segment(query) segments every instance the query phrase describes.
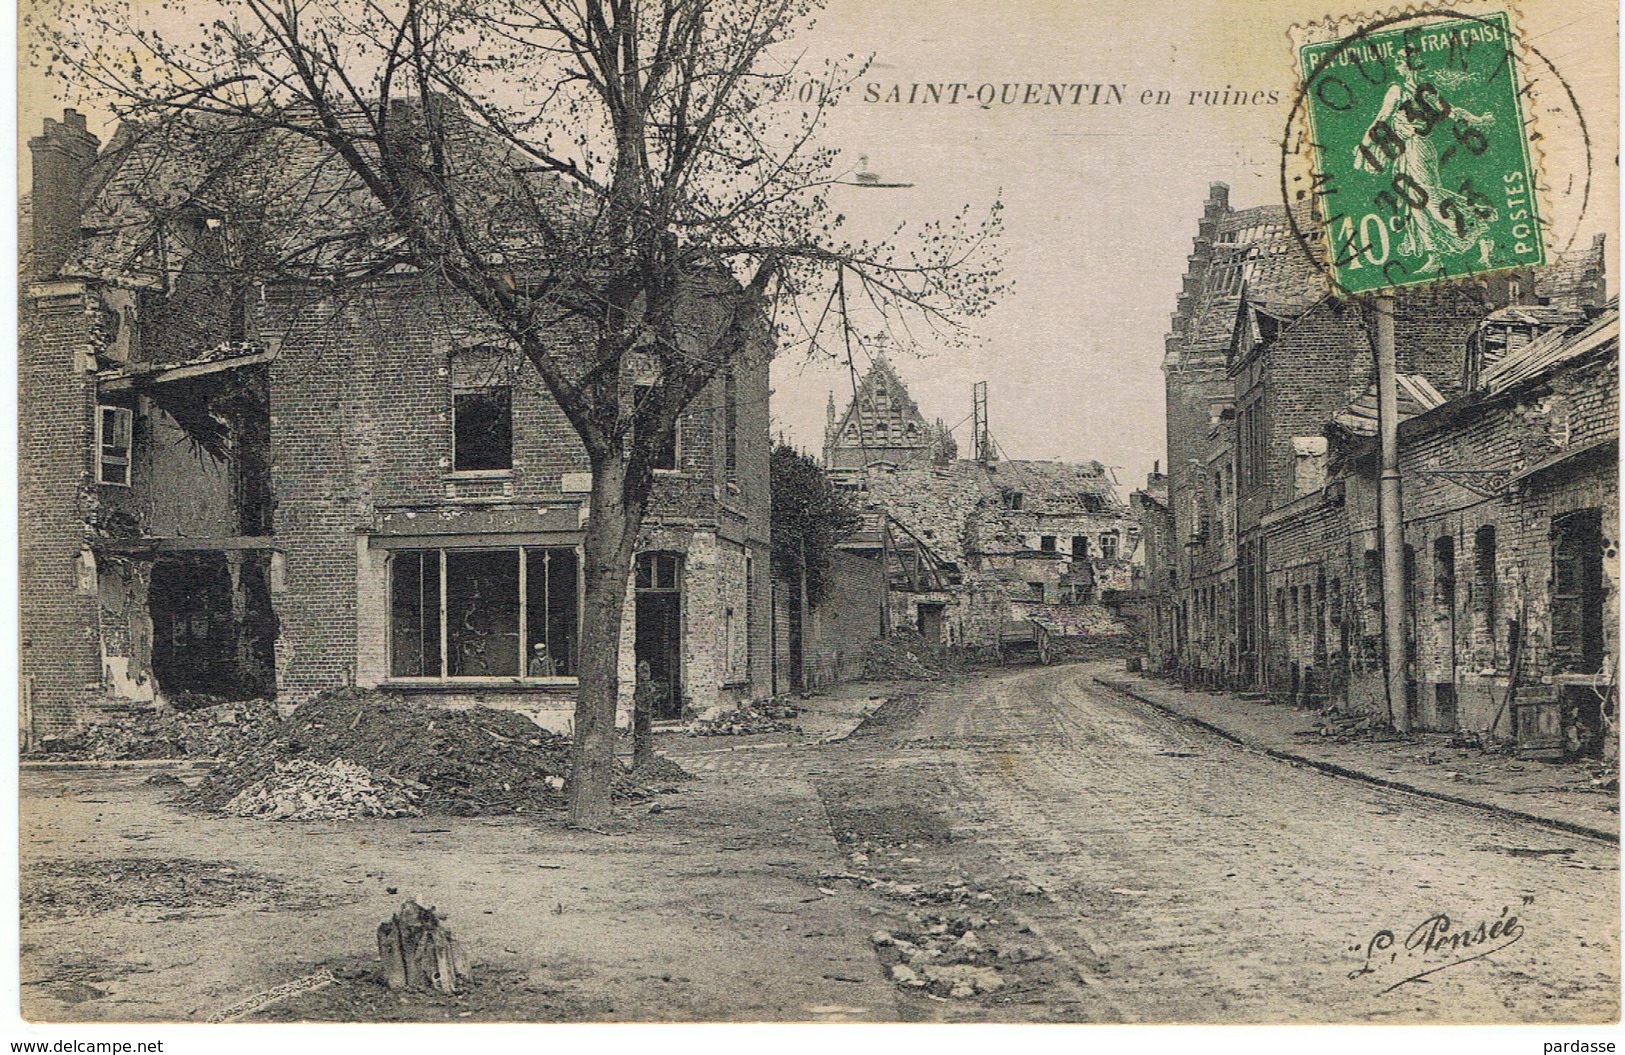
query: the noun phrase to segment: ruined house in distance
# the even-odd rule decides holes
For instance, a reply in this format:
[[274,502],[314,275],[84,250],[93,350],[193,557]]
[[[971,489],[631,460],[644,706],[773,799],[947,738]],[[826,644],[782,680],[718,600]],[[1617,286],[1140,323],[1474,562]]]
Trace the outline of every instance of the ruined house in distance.
[[[1571,752],[1617,752],[1618,572],[1618,302],[1605,293],[1606,247],[1601,235],[1542,266],[1396,293],[1396,316],[1405,579],[1405,699],[1393,701],[1393,720],[1403,728],[1528,740],[1535,725]],[[1158,600],[1151,663],[1192,683],[1257,690],[1279,699],[1386,715],[1380,545],[1376,508],[1378,468],[1372,354],[1361,306],[1333,295],[1293,238],[1280,206],[1234,209],[1224,184],[1214,184],[1200,220],[1165,351],[1168,450],[1167,541],[1154,560]]]
[[931,644],[978,647],[997,644],[1002,627],[1030,618],[1039,618],[1063,636],[1117,635],[1126,628],[1103,604],[1138,587],[1140,527],[1102,464],[999,459],[989,434],[975,438],[977,458],[961,459],[950,429],[926,422],[893,365],[881,355],[858,384],[852,400],[840,415],[830,397],[823,462],[835,485],[853,493],[867,514],[863,530],[844,548],[872,554],[887,563],[886,627],[913,627]]
[[[529,362],[482,331],[479,317],[443,284],[389,261],[387,239],[325,238],[366,224],[347,168],[295,135],[232,136],[230,128],[121,128],[105,149],[72,109],[30,142],[34,167],[21,319],[22,670],[32,730],[48,736],[113,705],[142,705],[192,694],[299,701],[349,683],[447,703],[473,701],[523,710],[556,727],[569,718],[579,649],[581,546],[590,478],[580,442]],[[767,694],[771,668],[767,393],[770,341],[759,350],[722,373],[688,408],[665,448],[631,581],[621,660],[624,706],[638,660],[648,660],[664,714]],[[281,262],[284,279],[244,281],[237,263],[248,251],[310,254]],[[569,192],[551,176],[527,174],[528,205],[570,210]],[[298,264],[353,254],[346,282],[300,279]],[[492,225],[522,223],[523,211],[493,194]],[[493,154],[510,181],[517,167]]]

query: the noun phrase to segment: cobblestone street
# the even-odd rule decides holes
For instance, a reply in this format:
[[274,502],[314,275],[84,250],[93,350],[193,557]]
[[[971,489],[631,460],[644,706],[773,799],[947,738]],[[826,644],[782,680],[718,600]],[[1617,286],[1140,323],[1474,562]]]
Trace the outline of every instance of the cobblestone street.
[[[1102,1021],[1605,1021],[1618,1017],[1617,849],[1606,843],[1327,775],[1249,751],[1092,683],[1093,665],[1002,672],[913,700],[895,701],[829,759],[839,793],[939,811],[952,836],[918,852],[919,868],[1023,875],[1046,893],[1023,906],[1031,925],[1075,978],[1075,1001],[1050,1000],[1065,1018]],[[1447,914],[1449,935],[1471,930],[1473,944],[1426,943],[1424,921]],[[1487,938],[1509,916],[1518,916],[1519,937],[1476,941],[1480,920]]]

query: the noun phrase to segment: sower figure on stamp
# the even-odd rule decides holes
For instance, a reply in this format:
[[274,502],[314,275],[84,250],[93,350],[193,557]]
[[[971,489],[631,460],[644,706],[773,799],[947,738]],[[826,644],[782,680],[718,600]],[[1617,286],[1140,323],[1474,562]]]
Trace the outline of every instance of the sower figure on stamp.
[[[1467,75],[1448,70],[1429,71],[1426,79],[1407,57],[1398,62],[1400,81],[1388,87],[1376,114],[1354,153],[1355,167],[1380,173],[1384,159],[1394,172],[1395,195],[1389,195],[1392,212],[1402,220],[1390,224],[1403,231],[1399,245],[1400,255],[1424,258],[1413,274],[1430,274],[1439,267],[1440,256],[1455,256],[1468,251],[1483,235],[1496,213],[1481,194],[1453,194],[1444,188],[1439,151],[1429,137],[1438,121],[1453,121],[1462,142],[1484,139],[1477,129],[1494,125],[1494,114],[1477,115],[1453,105],[1438,94],[1439,84],[1449,88]],[[1491,249],[1486,244],[1483,255],[1488,258]]]

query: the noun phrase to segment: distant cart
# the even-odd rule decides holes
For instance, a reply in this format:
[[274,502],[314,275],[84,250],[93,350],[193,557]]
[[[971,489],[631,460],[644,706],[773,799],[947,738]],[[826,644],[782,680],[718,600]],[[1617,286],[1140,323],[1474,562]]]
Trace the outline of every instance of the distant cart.
[[1048,665],[1053,659],[1052,629],[1038,620],[1027,618],[1006,621],[1002,624],[999,639],[999,659],[1001,665],[1011,663],[1019,657],[1030,656],[1040,665]]

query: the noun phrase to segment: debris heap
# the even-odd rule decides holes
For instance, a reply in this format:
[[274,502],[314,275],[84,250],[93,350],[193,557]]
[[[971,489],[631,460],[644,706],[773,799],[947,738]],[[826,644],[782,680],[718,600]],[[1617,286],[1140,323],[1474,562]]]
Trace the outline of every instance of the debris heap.
[[768,701],[731,709],[720,707],[711,708],[685,728],[688,736],[716,736],[743,735],[800,730],[792,721],[801,712],[795,706],[781,701]]
[[[274,737],[222,756],[219,764],[182,797],[191,805],[221,810],[246,788],[276,776],[277,763],[297,761],[326,765],[341,760],[359,767],[376,783],[389,777],[411,789],[414,807],[426,812],[466,816],[543,812],[563,806],[571,746],[569,738],[543,730],[522,714],[493,708],[445,709],[401,700],[377,689],[345,688],[325,693],[301,706],[279,724]],[[617,776],[613,793],[622,800],[640,800],[674,786],[668,770],[654,780],[623,772]],[[320,798],[330,778],[305,769],[302,789]]]
[[415,804],[422,785],[372,773],[362,766],[338,758],[324,765],[299,759],[275,764],[273,774],[245,786],[221,808],[228,815],[292,821],[379,817],[421,816],[422,810]]
[[886,637],[875,639],[866,646],[863,661],[863,676],[867,679],[939,680],[945,672],[943,657],[937,653],[919,635],[901,631]]
[[559,805],[568,761],[569,739],[544,731],[520,713],[483,707],[456,710],[406,703],[378,690],[346,688],[325,693],[301,706],[280,723],[275,737],[251,750],[232,752],[185,796],[193,805],[221,809],[247,787],[275,776],[278,763],[296,760],[324,765],[342,759],[373,775],[420,786],[414,805],[424,810],[459,815],[533,812]]
[[206,709],[178,710],[161,714],[155,711],[142,711],[89,724],[66,736],[47,739],[28,758],[108,761],[179,758],[215,758],[242,751],[246,745],[273,736],[280,719],[274,703],[264,700],[225,702]]

